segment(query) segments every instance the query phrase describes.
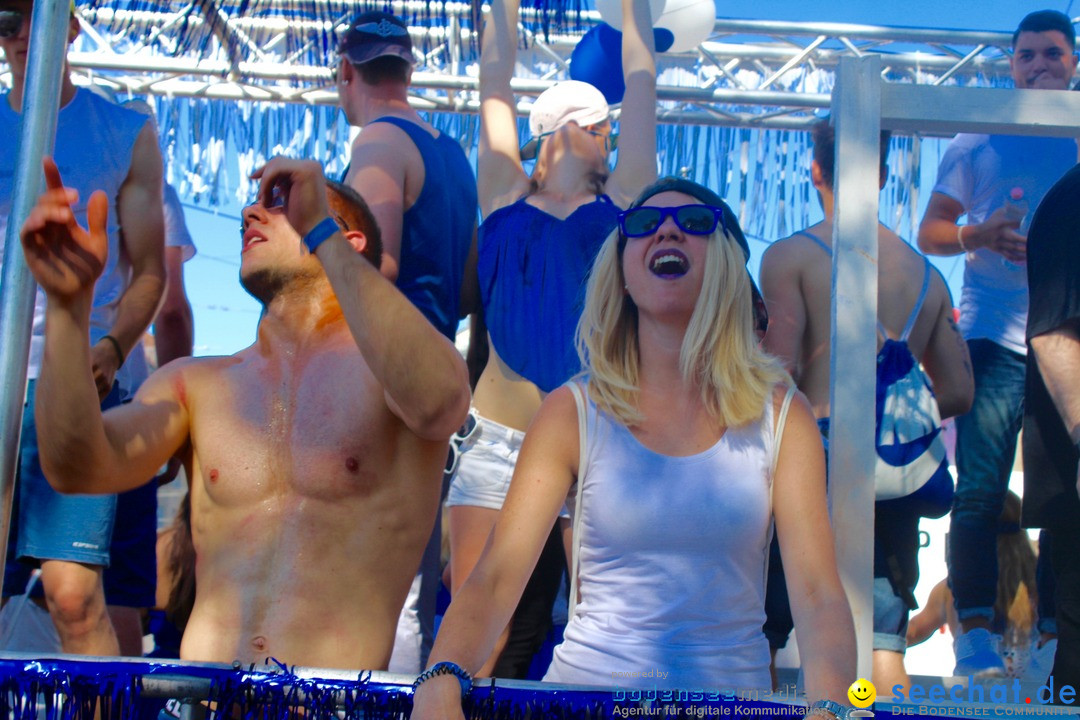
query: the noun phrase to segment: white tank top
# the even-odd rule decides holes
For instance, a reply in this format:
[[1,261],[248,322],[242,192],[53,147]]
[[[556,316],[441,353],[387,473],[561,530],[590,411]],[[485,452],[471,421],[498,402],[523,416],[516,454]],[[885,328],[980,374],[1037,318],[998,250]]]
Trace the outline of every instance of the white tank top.
[[769,647],[762,631],[767,561],[772,529],[771,494],[771,464],[774,429],[771,394],[761,420],[728,430],[715,445],[703,453],[684,457],[663,456],[646,448],[621,424],[588,402],[586,479],[582,492],[580,555],[580,599],[544,680],[554,682],[644,688],[712,688],[769,689]]

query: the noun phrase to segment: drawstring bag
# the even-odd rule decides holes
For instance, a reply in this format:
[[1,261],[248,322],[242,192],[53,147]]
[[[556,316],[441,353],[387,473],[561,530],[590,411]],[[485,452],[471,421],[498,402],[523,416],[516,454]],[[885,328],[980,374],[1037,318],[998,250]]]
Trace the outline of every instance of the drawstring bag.
[[876,500],[903,503],[919,516],[933,518],[942,517],[950,510],[954,491],[953,479],[949,470],[937,401],[928,380],[908,348],[906,340],[886,339],[877,356],[876,439],[877,460],[875,474]]

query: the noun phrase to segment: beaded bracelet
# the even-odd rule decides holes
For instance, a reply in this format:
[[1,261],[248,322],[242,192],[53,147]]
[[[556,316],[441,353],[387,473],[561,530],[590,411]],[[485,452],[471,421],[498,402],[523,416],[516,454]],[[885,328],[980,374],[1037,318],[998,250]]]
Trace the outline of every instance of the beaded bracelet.
[[314,254],[318,246],[335,234],[341,230],[333,218],[326,217],[313,227],[303,238],[304,243],[312,254]]
[[434,665],[419,675],[412,685],[414,691],[427,680],[440,675],[455,675],[460,683],[462,698],[465,698],[472,686],[472,677],[465,669],[455,663],[447,661],[443,661]]

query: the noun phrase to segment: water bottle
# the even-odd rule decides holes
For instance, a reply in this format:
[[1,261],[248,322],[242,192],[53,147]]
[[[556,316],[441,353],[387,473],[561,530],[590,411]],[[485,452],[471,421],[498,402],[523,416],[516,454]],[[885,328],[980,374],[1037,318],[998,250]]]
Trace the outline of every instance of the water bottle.
[[1008,219],[1018,221],[1019,223],[1018,233],[1026,236],[1028,227],[1030,223],[1029,212],[1029,204],[1024,195],[1024,190],[1018,186],[1011,189],[1009,197],[1005,203],[1005,214]]
[[[1024,190],[1020,187],[1013,187],[1004,205],[1005,217],[1018,222],[1019,226],[1017,232],[1026,237],[1030,223],[1030,209],[1028,201],[1024,195]],[[1022,267],[1010,261],[1003,256],[1000,260],[1004,266],[1010,269],[1018,269]]]

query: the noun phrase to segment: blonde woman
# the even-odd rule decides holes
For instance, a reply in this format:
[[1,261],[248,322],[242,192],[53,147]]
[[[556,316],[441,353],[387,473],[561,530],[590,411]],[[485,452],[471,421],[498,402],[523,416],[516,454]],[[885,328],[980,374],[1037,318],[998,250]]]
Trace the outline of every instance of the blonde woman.
[[[484,219],[478,231],[478,283],[490,345],[489,360],[474,389],[476,428],[465,447],[447,497],[451,550],[451,591],[456,593],[474,567],[505,498],[524,433],[546,395],[582,369],[572,342],[584,295],[585,278],[604,239],[615,227],[618,212],[656,177],[655,64],[648,4],[623,0],[622,64],[626,88],[620,119],[621,144],[615,169],[609,169],[612,127],[608,105],[600,91],[585,82],[560,82],[539,96],[531,109],[529,153],[537,158],[531,176],[523,170],[517,126],[516,100],[510,88],[516,60],[518,1],[494,0],[483,38],[480,73],[481,131],[478,153],[478,198]],[[546,557],[537,593],[547,601],[529,603],[548,618],[564,563],[558,548]],[[498,668],[499,675],[518,675],[529,666],[534,644],[527,638],[516,641]],[[508,637],[503,633],[480,673],[491,675]]]
[[[430,657],[435,664],[418,678],[413,718],[461,717],[460,700],[512,611],[551,525],[569,496],[575,503],[579,575],[576,605],[545,680],[577,684],[693,688],[770,688],[769,647],[762,631],[766,560],[774,522],[783,553],[793,559],[785,565],[809,699],[817,701],[813,713],[828,717],[846,712],[841,703],[855,671],[854,627],[837,572],[826,505],[824,452],[810,407],[801,393],[790,394],[788,378],[775,359],[761,352],[755,335],[754,290],[745,266],[750,251],[732,213],[712,191],[686,180],[667,178],[645,189],[604,243],[590,278],[578,338],[586,369],[584,468],[580,462],[578,410],[572,389],[564,386],[547,396],[527,434],[507,500],[478,565],[451,604]],[[626,677],[641,670],[655,670],[651,678]]]

